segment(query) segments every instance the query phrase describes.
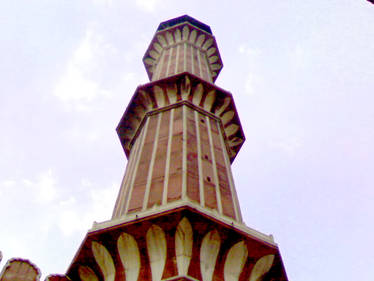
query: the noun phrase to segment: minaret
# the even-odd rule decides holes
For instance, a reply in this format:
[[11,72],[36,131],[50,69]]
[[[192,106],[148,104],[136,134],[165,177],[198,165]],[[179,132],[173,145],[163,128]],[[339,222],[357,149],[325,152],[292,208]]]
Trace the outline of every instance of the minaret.
[[188,16],[182,16],[160,24],[143,59],[150,82],[137,88],[117,128],[118,134],[128,161],[111,220],[101,223],[95,223],[84,239],[66,274],[71,280],[135,281],[140,280],[223,280],[227,281],[242,280],[256,281],[263,280],[287,280],[279,250],[272,237],[248,228],[243,224],[231,170],[231,165],[245,139],[232,94],[213,84],[223,66],[215,39],[210,27]]

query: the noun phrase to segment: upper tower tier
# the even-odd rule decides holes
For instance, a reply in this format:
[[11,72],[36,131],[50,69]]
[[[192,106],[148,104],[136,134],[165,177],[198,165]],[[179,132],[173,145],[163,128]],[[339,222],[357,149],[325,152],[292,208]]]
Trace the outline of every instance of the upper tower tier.
[[216,42],[209,26],[194,19],[189,16],[185,15],[161,23],[144,56],[143,61],[150,80],[153,81],[168,77],[183,72],[188,72],[206,81],[213,83],[216,79],[223,66]]

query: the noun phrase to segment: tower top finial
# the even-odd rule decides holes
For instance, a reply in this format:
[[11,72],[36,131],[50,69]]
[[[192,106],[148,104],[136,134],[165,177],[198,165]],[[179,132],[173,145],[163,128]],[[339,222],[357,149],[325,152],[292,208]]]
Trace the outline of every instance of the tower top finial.
[[184,15],[179,17],[165,21],[161,23],[160,24],[157,29],[157,31],[161,31],[168,28],[187,22],[196,27],[210,34],[212,34],[211,28],[207,25],[187,15]]
[[213,84],[216,79],[223,66],[216,41],[209,26],[187,15],[184,15],[179,17],[162,22],[159,26],[143,58],[144,65],[151,81],[155,81],[181,73],[187,72]]

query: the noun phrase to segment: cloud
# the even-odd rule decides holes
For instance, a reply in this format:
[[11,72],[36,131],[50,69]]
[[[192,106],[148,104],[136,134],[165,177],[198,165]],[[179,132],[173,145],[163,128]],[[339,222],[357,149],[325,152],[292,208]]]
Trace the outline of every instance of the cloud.
[[[4,197],[7,196],[11,201],[16,202],[12,200],[26,199],[24,200],[29,202],[30,198],[34,203],[42,204],[46,204],[52,202],[57,196],[57,178],[55,174],[52,169],[48,169],[48,170],[40,172],[34,179],[30,179],[26,178],[16,180],[14,179],[7,179],[0,182],[0,187],[1,193]],[[12,197],[17,197],[16,199]]]
[[83,111],[91,111],[95,110],[94,103],[101,99],[110,98],[111,96],[110,92],[102,87],[95,77],[96,72],[100,70],[99,64],[99,60],[104,57],[109,53],[115,53],[116,51],[114,47],[106,42],[104,40],[93,28],[89,28],[86,32],[84,37],[73,54],[70,60],[68,61],[66,71],[59,80],[54,90],[54,94],[64,105],[68,110]]
[[278,136],[280,137],[269,140],[268,145],[273,148],[284,152],[289,155],[294,155],[297,150],[301,147],[302,143],[300,138],[295,136],[283,136],[285,137]]
[[159,5],[158,0],[136,0],[136,5],[143,10],[147,12],[153,12],[158,5]]

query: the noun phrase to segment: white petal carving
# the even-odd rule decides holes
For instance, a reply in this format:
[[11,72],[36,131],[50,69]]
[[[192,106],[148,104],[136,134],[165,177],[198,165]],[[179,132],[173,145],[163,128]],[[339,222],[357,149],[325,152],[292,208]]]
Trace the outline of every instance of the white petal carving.
[[175,103],[177,99],[177,86],[178,85],[174,84],[171,86],[167,86],[167,89],[166,89],[170,104],[171,103]]
[[274,259],[274,255],[266,255],[258,260],[253,268],[250,276],[249,281],[260,281],[265,274],[269,271],[273,263]]
[[212,64],[211,66],[212,70],[219,70],[221,67],[221,65],[219,64]]
[[224,267],[224,280],[227,281],[238,281],[239,279],[240,274],[242,271],[248,256],[248,251],[246,245],[244,241],[241,241],[232,246],[227,255]]
[[79,266],[78,271],[79,276],[82,281],[99,281],[98,277],[96,275],[92,269],[90,267],[86,266]]
[[91,246],[94,257],[99,266],[104,277],[104,281],[114,281],[115,279],[115,267],[111,256],[107,249],[104,246],[97,242],[93,241]]
[[151,109],[152,107],[152,102],[150,98],[148,93],[143,90],[140,90],[139,92],[141,99],[142,104],[141,102],[141,104],[145,109],[147,111]]
[[160,54],[154,50],[151,50],[149,53],[151,57],[155,59],[156,60],[159,58]]
[[189,41],[191,43],[195,43],[196,38],[197,34],[196,30],[192,30],[190,34]]
[[227,96],[224,100],[224,102],[222,106],[218,108],[217,109],[215,112],[216,115],[219,116],[226,110],[230,103],[231,99],[228,97]]
[[203,50],[207,50],[213,43],[213,39],[211,38],[210,38],[203,44],[202,48]]
[[236,124],[232,124],[230,125],[226,128],[225,129],[226,136],[229,137],[234,134],[239,130],[239,126]]
[[167,45],[167,43],[165,39],[162,35],[157,35],[157,38],[160,43],[162,46],[162,47],[166,47]]
[[177,43],[181,41],[181,31],[178,29],[177,28],[174,34],[176,44]]
[[199,83],[196,87],[193,93],[193,102],[196,106],[200,106],[201,98],[202,100],[203,91],[203,87],[202,83]]
[[184,217],[180,222],[177,227],[175,239],[175,244],[176,254],[178,273],[180,275],[187,275],[188,270],[192,255],[193,237],[193,232],[192,227],[188,219]]
[[151,267],[152,277],[152,281],[157,281],[161,280],[163,273],[166,261],[167,249],[167,245],[164,231],[160,227],[156,225],[152,225],[147,232],[146,237],[147,249]]
[[170,45],[174,44],[174,40],[172,34],[170,32],[166,32],[166,37],[168,45]]
[[205,98],[204,105],[204,109],[210,112],[213,105],[216,97],[216,93],[215,90],[211,90],[207,95]]
[[205,38],[205,35],[203,34],[201,34],[198,38],[196,42],[197,47],[201,47],[203,42],[204,42]]
[[217,62],[218,60],[218,56],[213,56],[209,57],[208,61],[209,59],[209,63],[212,63],[210,64]]
[[213,230],[206,234],[203,239],[200,251],[200,267],[203,281],[211,281],[213,276],[214,268],[215,270],[216,261],[219,251],[221,242],[220,237],[217,230]]
[[190,80],[188,77],[189,76],[185,76],[184,84],[183,82],[181,86],[181,91],[182,99],[185,100],[187,99],[189,94],[190,94],[191,89],[191,85]]
[[216,52],[216,48],[212,47],[213,48],[209,48],[207,51],[207,53],[208,57],[209,57],[215,53]]
[[161,53],[163,49],[159,43],[155,42],[153,45],[154,49],[159,53]]
[[143,61],[148,65],[153,65],[154,63],[154,59],[147,57],[149,58],[147,58]]
[[221,118],[221,120],[224,126],[233,119],[234,115],[235,115],[234,111],[228,111],[226,112],[225,112]]
[[243,139],[242,139],[238,137],[234,137],[233,139],[229,141],[231,147],[234,146],[238,145],[243,142]]
[[155,95],[156,102],[158,107],[162,107],[166,105],[166,102],[164,94],[163,89],[157,85],[156,84],[153,88],[153,91]]
[[126,281],[137,281],[139,275],[141,263],[139,249],[136,241],[132,235],[126,233],[122,233],[119,238],[117,242],[117,246],[121,261],[125,269]]
[[182,33],[182,40],[188,40],[189,34],[189,29],[187,25],[186,24],[183,28]]

